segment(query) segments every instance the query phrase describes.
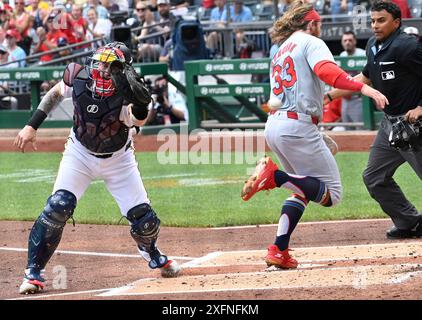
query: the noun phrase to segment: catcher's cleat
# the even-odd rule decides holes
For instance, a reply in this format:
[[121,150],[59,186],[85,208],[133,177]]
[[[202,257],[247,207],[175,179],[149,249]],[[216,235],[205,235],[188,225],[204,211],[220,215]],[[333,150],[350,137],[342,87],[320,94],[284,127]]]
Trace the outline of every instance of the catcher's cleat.
[[28,270],[26,271],[25,272],[25,276],[23,281],[19,289],[19,293],[22,294],[34,294],[39,292],[43,290],[45,286],[44,284],[45,280],[41,277],[40,273]]
[[178,276],[181,270],[181,268],[177,262],[173,260],[168,260],[167,264],[166,264],[162,267],[160,269],[162,277],[167,278],[174,278]]
[[276,187],[274,176],[275,171],[278,170],[278,166],[274,163],[270,157],[265,156],[258,161],[254,174],[246,181],[241,193],[241,196],[244,201],[248,201],[253,195],[259,191],[264,190],[270,190]]
[[284,269],[292,269],[297,268],[298,264],[297,260],[296,260],[289,255],[289,250],[291,249],[287,249],[282,251],[275,245],[270,245],[268,248],[268,252],[266,258],[265,256],[265,261],[269,267],[273,266]]

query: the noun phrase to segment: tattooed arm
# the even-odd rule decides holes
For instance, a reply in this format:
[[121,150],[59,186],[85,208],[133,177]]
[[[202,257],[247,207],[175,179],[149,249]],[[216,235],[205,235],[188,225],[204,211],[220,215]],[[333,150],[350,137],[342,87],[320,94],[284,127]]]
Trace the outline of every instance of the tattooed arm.
[[45,119],[50,112],[58,105],[63,101],[64,97],[62,93],[61,86],[61,82],[59,82],[51,89],[47,93],[43,98],[40,103],[37,109],[25,127],[19,132],[14,141],[14,145],[17,146],[23,153],[27,143],[30,142],[34,150],[37,150],[36,143],[36,131]]

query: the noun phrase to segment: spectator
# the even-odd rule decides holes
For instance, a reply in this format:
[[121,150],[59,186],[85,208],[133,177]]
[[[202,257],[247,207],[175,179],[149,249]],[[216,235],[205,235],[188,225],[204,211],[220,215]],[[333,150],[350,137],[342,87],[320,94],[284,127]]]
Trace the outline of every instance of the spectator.
[[[254,44],[246,38],[243,30],[235,29],[235,38],[237,57],[242,58],[250,58],[254,47]],[[234,0],[234,5],[230,7],[230,18],[232,22],[248,22],[253,20],[252,12],[248,7],[244,6],[243,0]]]
[[129,5],[128,0],[102,0],[101,3],[103,5],[107,8],[109,12],[114,11],[123,11],[128,12],[129,8]]
[[147,119],[147,124],[152,125],[156,125],[173,124],[188,120],[188,111],[184,97],[173,87],[174,90],[170,90],[167,80],[163,77],[160,77],[155,80],[155,85],[153,91],[154,100],[151,104]]
[[[325,105],[323,107],[323,114],[322,123],[332,123],[341,121],[342,117],[342,99],[336,99]],[[341,131],[345,130],[345,127],[341,126],[332,126],[330,127],[324,127],[325,130]]]
[[392,0],[390,1],[394,3],[400,8],[402,19],[412,18],[408,3],[408,0]]
[[[142,38],[154,33],[161,32],[163,29],[158,26],[152,26],[157,23],[155,22],[153,13],[149,9],[145,9],[145,20],[142,26],[143,28],[141,31],[140,35],[136,37],[136,40],[139,41],[137,59],[145,62],[154,62],[158,61],[160,54],[162,50],[162,46],[160,43],[161,38],[157,37],[152,39],[142,40]],[[163,39],[168,37],[168,34],[163,35]]]
[[173,48],[172,39],[168,39],[164,45],[162,50],[160,54],[159,61],[160,62],[165,63],[169,63],[167,64],[171,65],[172,53]]
[[5,39],[6,31],[8,30],[10,21],[13,17],[13,9],[7,4],[0,4],[0,44],[4,43]]
[[206,9],[210,9],[214,8],[215,4],[215,0],[204,0],[201,2],[201,6]]
[[69,44],[73,44],[76,43],[76,40],[74,32],[74,21],[72,17],[71,13],[68,13],[65,7],[65,2],[62,0],[57,0],[54,2],[54,6],[50,13],[49,17],[52,15],[56,16],[54,21],[55,29],[59,30],[66,34]]
[[[147,4],[143,1],[140,0],[136,2],[134,13],[135,22],[133,24],[132,22],[131,28],[133,28],[138,27],[143,25],[145,21],[145,15],[147,10],[149,10]],[[139,36],[140,34],[140,30],[137,35]]]
[[10,21],[9,28],[15,29],[19,32],[21,36],[18,44],[25,52],[27,56],[30,52],[30,49],[32,40],[29,36],[30,22],[30,14],[25,11],[25,0],[16,0],[15,5],[14,17]]
[[[215,0],[215,8],[211,9],[210,21],[214,22],[213,27],[223,28],[227,20],[226,0]],[[214,56],[218,55],[222,55],[222,47],[220,44],[223,42],[222,35],[214,31],[209,33],[206,39],[207,46],[211,51]]]
[[214,7],[211,11],[210,21],[221,22],[226,22],[227,20],[226,1],[227,0],[215,0],[215,9]]
[[22,40],[22,37],[18,30],[14,29],[9,29],[6,33],[6,41],[9,54],[8,57],[8,62],[11,62],[16,61],[16,63],[11,63],[8,67],[15,68],[22,68],[26,66],[26,62],[25,59],[27,55],[26,54],[24,50],[19,46],[16,44]]
[[[71,12],[73,23],[73,32],[76,44],[77,43],[87,40],[86,39],[86,34],[88,26],[88,22],[83,16],[83,10],[81,5],[74,4],[72,7],[72,14]],[[76,48],[81,49],[89,47],[89,45],[84,45]]]
[[[56,17],[57,16],[51,13],[47,20],[46,24],[46,28],[42,27],[38,27],[36,31],[40,41],[38,45],[34,49],[34,53],[38,53],[47,52],[51,50],[57,49],[60,45],[62,46],[68,44],[68,40],[67,36],[64,32],[57,28],[54,22]],[[40,62],[43,63],[50,61],[60,56],[58,53],[57,55],[51,54],[45,54],[40,57]]]
[[[363,122],[362,98],[360,93],[355,93],[348,96],[343,97],[341,105],[342,109],[341,116],[342,114],[342,122]],[[356,37],[353,31],[347,31],[342,35],[341,42],[344,51],[340,53],[340,57],[366,56],[366,53],[364,49],[358,48],[356,47],[357,43]],[[348,71],[349,75],[354,76],[360,73],[356,71]],[[353,129],[353,127],[348,127],[349,129]]]
[[349,14],[353,11],[354,1],[355,0],[331,0],[330,6],[331,6],[332,21],[334,22],[349,21],[349,17],[343,18],[345,17],[339,17],[339,15],[345,15]]
[[234,5],[230,7],[230,18],[232,22],[248,22],[253,20],[253,16],[251,10],[246,6],[244,6],[244,4],[243,0],[234,0]]
[[[48,14],[48,4],[44,2],[44,8],[41,5],[40,0],[32,0],[30,1],[31,5],[26,8],[30,15],[34,18],[33,23],[33,28],[36,30],[38,27],[43,26],[43,22]],[[47,6],[46,8],[45,6],[46,4]]]
[[[21,34],[15,29],[9,29],[6,33],[6,40],[8,52],[7,62],[10,63],[6,66],[9,68],[24,68],[26,65],[26,60],[25,60],[27,56],[24,50],[16,44],[22,40]],[[26,87],[28,84],[27,82],[19,81],[9,81],[8,86],[12,91],[21,93],[25,91]]]
[[[2,109],[6,109],[17,110],[18,108],[18,102],[16,98],[12,96],[3,96],[0,101],[0,108]],[[7,68],[10,66],[8,65],[1,65],[8,62],[8,50],[2,45],[0,45],[0,63],[0,68]],[[9,83],[6,81],[0,81],[0,92],[2,95],[13,94],[9,88]]]
[[2,45],[0,45],[0,64],[8,63],[7,62],[8,56],[8,52],[7,48]]
[[171,25],[174,21],[175,20],[175,16],[170,12],[170,4],[169,0],[157,0],[158,18],[154,19],[160,22],[168,22],[164,25],[161,25],[161,31],[169,31]]
[[[112,26],[111,20],[107,19],[98,18],[96,9],[90,8],[88,11],[88,23],[89,21],[88,27],[87,40],[91,40],[98,37],[104,37],[106,40],[110,38],[110,34]],[[102,45],[100,40],[95,43],[91,43],[93,48],[99,47]]]
[[83,13],[83,17],[89,21],[88,14],[89,9],[93,8],[96,10],[98,19],[108,19],[108,14],[109,16],[108,10],[102,5],[101,5],[99,0],[88,0],[88,5],[84,8]]

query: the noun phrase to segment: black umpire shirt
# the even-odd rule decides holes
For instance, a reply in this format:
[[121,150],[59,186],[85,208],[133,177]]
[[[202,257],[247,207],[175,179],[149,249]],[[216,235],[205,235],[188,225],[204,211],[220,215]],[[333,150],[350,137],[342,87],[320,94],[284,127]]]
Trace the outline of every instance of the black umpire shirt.
[[373,87],[385,95],[389,101],[390,104],[386,106],[384,110],[387,115],[401,115],[418,106],[422,106],[422,43],[418,42],[414,37],[402,32],[400,28],[393,33],[382,43],[377,42],[375,37],[371,37],[368,41],[366,49],[367,63],[362,72],[364,76],[370,79]]

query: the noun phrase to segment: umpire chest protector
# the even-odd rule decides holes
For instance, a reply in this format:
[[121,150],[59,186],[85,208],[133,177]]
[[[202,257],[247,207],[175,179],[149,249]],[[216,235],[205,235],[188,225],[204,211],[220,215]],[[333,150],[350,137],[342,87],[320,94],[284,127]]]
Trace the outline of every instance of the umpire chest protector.
[[65,84],[73,87],[74,122],[73,129],[76,137],[81,144],[91,151],[98,153],[111,153],[120,149],[127,143],[129,128],[119,120],[124,98],[118,94],[107,97],[101,99],[97,99],[92,96],[92,92],[88,88],[90,81],[87,71],[82,66],[72,63],[65,69],[64,80]]

